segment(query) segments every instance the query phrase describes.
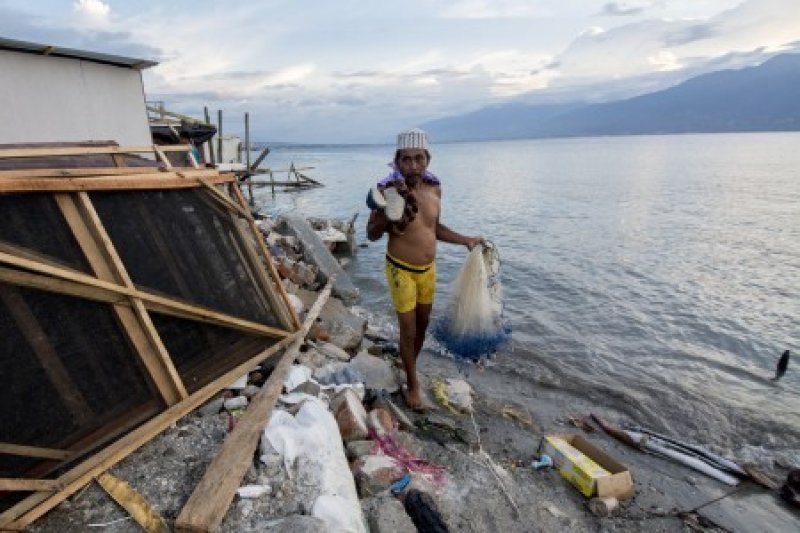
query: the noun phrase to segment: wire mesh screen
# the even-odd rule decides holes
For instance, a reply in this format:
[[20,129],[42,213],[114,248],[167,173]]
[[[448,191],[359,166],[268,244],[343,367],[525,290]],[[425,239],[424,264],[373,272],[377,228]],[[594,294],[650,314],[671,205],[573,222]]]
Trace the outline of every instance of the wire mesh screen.
[[91,273],[90,268],[55,201],[51,195],[41,194],[20,194],[16,195],[0,195],[0,211],[2,218],[0,225],[0,250],[9,251],[23,247],[28,256],[61,264],[86,273]]
[[274,338],[265,338],[211,325],[154,313],[150,313],[153,322],[187,390],[191,393],[205,385],[214,377],[222,374],[253,357],[260,351],[277,342]]
[[[153,386],[119,326],[111,306],[77,298],[0,283],[0,375],[9,377],[0,389],[0,404],[4,408],[0,420],[0,443],[5,443],[61,449],[91,447],[103,434],[127,428],[138,411],[153,414],[163,408],[153,391]],[[42,460],[0,454],[0,477],[16,477],[28,471]]]
[[206,190],[186,189],[182,190],[154,191],[99,192],[91,194],[91,198],[124,263],[136,285],[238,317],[277,327],[279,322],[259,284],[257,274],[249,259],[245,244],[234,229],[234,222],[229,212],[218,206]]

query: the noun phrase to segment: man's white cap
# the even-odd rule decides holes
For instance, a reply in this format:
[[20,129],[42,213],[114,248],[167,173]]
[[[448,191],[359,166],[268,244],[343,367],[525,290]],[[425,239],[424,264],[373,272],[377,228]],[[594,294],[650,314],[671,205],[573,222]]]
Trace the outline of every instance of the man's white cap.
[[419,149],[428,150],[428,140],[426,132],[417,128],[412,128],[414,129],[399,133],[397,137],[397,150],[406,149]]

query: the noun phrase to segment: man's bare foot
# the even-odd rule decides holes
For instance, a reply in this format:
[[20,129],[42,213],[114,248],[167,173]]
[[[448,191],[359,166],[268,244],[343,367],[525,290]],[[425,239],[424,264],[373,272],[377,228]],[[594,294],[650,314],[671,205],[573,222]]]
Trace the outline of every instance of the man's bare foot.
[[404,385],[401,389],[403,397],[407,407],[418,413],[424,413],[433,409],[433,405],[427,399],[420,388],[411,389]]

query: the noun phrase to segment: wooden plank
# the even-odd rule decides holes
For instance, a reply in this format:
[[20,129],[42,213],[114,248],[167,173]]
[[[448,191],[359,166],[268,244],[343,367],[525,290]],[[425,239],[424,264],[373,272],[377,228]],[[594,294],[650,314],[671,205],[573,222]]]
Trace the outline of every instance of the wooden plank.
[[304,340],[305,336],[329,297],[332,289],[332,284],[330,280],[310,310],[297,338],[284,354],[261,390],[252,400],[245,413],[238,421],[235,428],[226,438],[222,446],[177,518],[175,524],[176,531],[193,532],[204,532],[217,530],[248,468],[252,465],[253,457],[259,438],[270,419],[275,403],[283,388],[283,384]]
[[[201,187],[205,185],[196,180],[178,176],[172,173],[158,173],[154,174],[133,175],[121,177],[92,177],[6,178],[0,179],[0,193],[51,192],[76,192],[89,191],[181,189]],[[229,175],[216,175],[204,178],[208,183],[215,184],[229,183],[235,181],[235,176]]]
[[136,289],[132,289],[115,283],[105,281],[73,270],[60,267],[52,264],[17,256],[0,250],[0,262],[20,268],[93,287],[107,290],[126,297],[133,296],[143,301],[148,309],[170,315],[187,318],[233,328],[258,335],[282,338],[289,334],[288,331],[250,321],[215,311],[211,309]]
[[[140,355],[156,358],[150,362],[154,369],[158,369],[162,381],[169,384],[172,389],[177,392],[177,398],[171,400],[165,394],[165,401],[170,405],[188,396],[186,389],[150,317],[141,300],[135,296],[131,296],[132,306],[141,328],[133,332],[137,335],[143,332],[153,350]],[[84,216],[84,220],[94,234],[97,245],[101,247],[112,270],[115,279],[122,282],[128,289],[135,289],[134,285],[106,230],[87,193],[83,192],[77,194],[77,200]]]
[[66,408],[72,416],[76,425],[83,426],[89,423],[95,415],[79,388],[75,383],[36,317],[25,300],[16,288],[5,284],[0,284],[0,299],[5,305],[8,312],[22,333],[53,387],[58,393]]
[[[252,216],[248,213],[246,220],[254,237],[257,247],[276,286],[285,306],[286,313],[281,315],[282,323],[286,328],[295,330],[300,328],[300,321],[293,307],[289,302],[288,296],[286,290],[281,281],[271,254],[268,249],[264,239]],[[232,184],[231,188],[238,199],[241,205],[245,205],[246,201],[236,184]],[[280,306],[276,306],[276,312],[280,312]]]
[[98,302],[127,305],[128,298],[115,292],[78,283],[3,267],[0,267],[0,282],[8,283],[14,285],[83,298]]
[[170,407],[163,412],[132,431],[105,449],[85,461],[59,478],[64,488],[53,495],[46,493],[36,493],[6,511],[0,515],[0,528],[15,529],[25,529],[35,520],[79,490],[99,474],[107,470],[180,419],[207,401],[223,388],[231,384],[238,378],[252,370],[263,361],[287,347],[299,337],[299,331],[285,338],[203,387],[186,399]]
[[[92,155],[103,154],[125,154],[148,153],[154,152],[154,145],[126,146],[107,145],[105,146],[91,146],[24,148],[14,148],[0,149],[0,158],[18,158],[52,156]],[[180,144],[178,145],[163,145],[158,147],[163,151],[186,151],[192,148],[189,146]]]
[[[131,300],[131,307],[113,304],[112,308],[124,331],[167,405],[173,405],[187,396],[186,390],[159,339],[155,342],[142,313],[141,302],[130,296]],[[130,289],[132,284],[125,284],[130,281],[125,272],[121,273],[114,257],[115,251],[109,249],[104,229],[100,227],[87,211],[88,194],[80,192],[78,198],[65,194],[53,195],[89,263],[98,279],[112,283],[123,283]]]
[[170,529],[161,517],[144,497],[124,481],[106,472],[99,475],[97,479],[98,484],[143,528],[146,533],[170,533]]
[[288,329],[294,329],[287,305],[282,299],[278,287],[279,283],[272,278],[263,258],[259,256],[256,247],[255,238],[243,230],[243,224],[231,215],[231,222],[236,226],[232,231],[237,244],[237,252],[242,255],[250,273],[256,278],[256,286],[263,287],[263,291],[258,291],[259,300],[276,316],[281,324]]
[[5,178],[46,177],[74,177],[107,176],[137,174],[141,174],[151,170],[156,172],[159,167],[126,167],[122,168],[114,167],[87,167],[85,168],[59,168],[55,169],[51,168],[11,170],[0,170],[0,180]]
[[0,478],[0,491],[47,491],[54,492],[61,489],[61,484],[56,480],[43,480],[35,479],[13,478]]
[[[165,154],[163,150],[162,151],[158,145],[153,145],[154,151],[160,161],[164,164],[166,168],[172,170],[173,166]],[[188,147],[189,149],[192,147]]]
[[66,450],[61,450],[31,446],[21,445],[6,443],[0,443],[0,454],[12,455],[45,459],[64,460],[68,459],[74,455],[74,452]]
[[230,210],[242,217],[246,218],[249,216],[249,212],[237,204],[229,197],[220,191],[211,183],[202,177],[199,177],[195,179],[211,193],[213,198],[229,210]]
[[[124,179],[125,176],[138,176],[144,178],[170,178],[192,176],[212,178],[219,176],[219,172],[213,169],[193,168],[186,168],[181,170],[182,176],[163,167],[113,167],[91,168],[76,168],[64,169],[54,168],[7,170],[0,170],[0,180],[7,179],[32,178],[66,178],[73,177],[78,178],[82,177],[111,178]],[[111,158],[122,158],[120,154],[113,154]]]

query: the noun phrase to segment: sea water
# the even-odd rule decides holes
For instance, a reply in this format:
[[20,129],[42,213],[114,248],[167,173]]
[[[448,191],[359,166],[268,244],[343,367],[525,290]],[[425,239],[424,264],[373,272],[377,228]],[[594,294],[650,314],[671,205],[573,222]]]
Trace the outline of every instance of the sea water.
[[[512,344],[494,360],[533,381],[602,399],[643,425],[650,424],[702,444],[718,444],[745,459],[781,458],[800,461],[800,133],[758,133],[528,140],[433,145],[430,169],[443,180],[442,223],[455,230],[492,239],[500,254],[506,313],[515,334]],[[325,188],[271,196],[266,188],[257,192],[258,206],[269,214],[294,209],[311,216],[349,218],[357,212],[358,242],[367,242],[364,229],[368,215],[364,200],[368,188],[387,173],[394,147],[386,146],[301,146],[276,148],[262,166],[287,169],[289,163],[315,168],[304,172],[325,184]],[[384,240],[359,250],[349,270],[362,293],[361,304],[380,320],[391,320],[392,311],[383,274]],[[438,274],[440,291],[445,291],[466,257],[466,248],[439,243]],[[796,354],[785,377],[777,384],[770,381],[779,355],[787,348]],[[434,313],[446,299],[441,292]]]

